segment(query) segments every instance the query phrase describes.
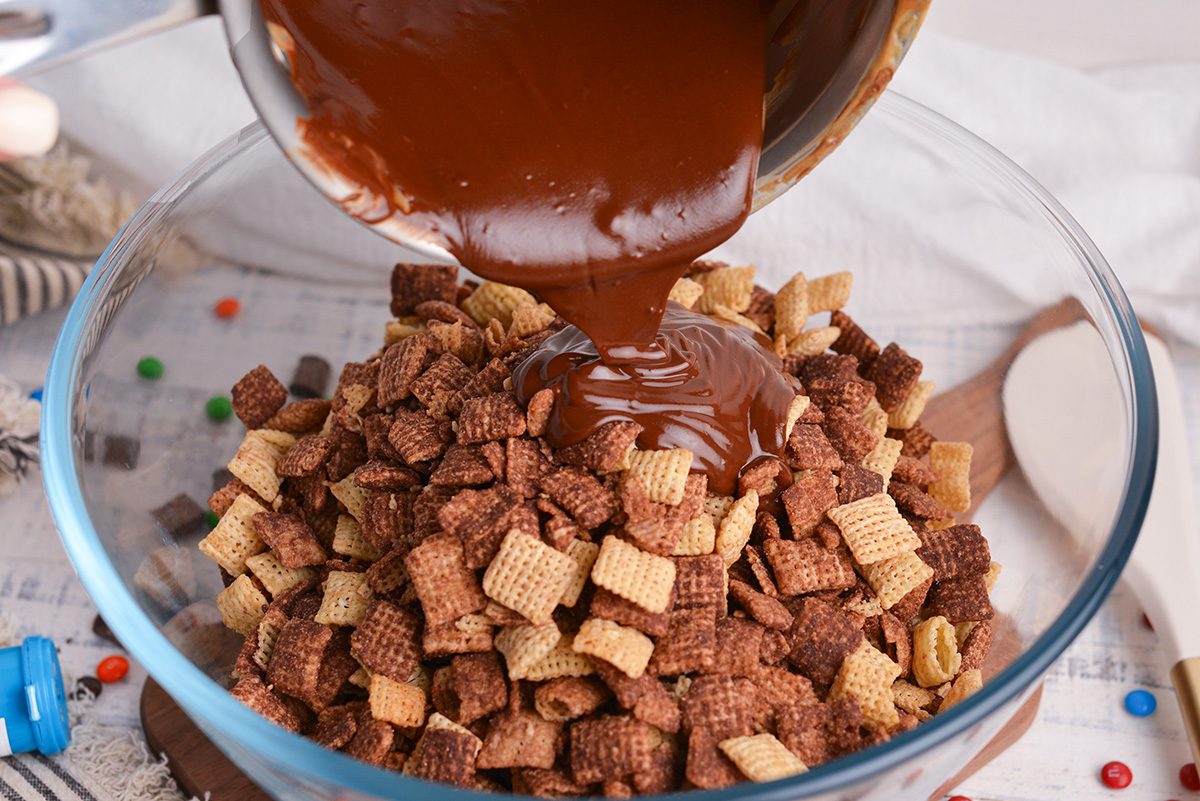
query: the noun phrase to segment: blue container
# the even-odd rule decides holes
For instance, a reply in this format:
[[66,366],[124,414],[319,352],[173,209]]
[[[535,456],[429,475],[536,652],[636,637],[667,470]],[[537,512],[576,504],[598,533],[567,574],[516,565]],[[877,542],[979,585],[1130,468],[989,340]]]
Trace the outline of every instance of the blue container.
[[22,645],[0,650],[0,756],[37,750],[46,755],[58,753],[66,747],[70,737],[62,675],[54,644],[47,638],[36,636],[25,639]]

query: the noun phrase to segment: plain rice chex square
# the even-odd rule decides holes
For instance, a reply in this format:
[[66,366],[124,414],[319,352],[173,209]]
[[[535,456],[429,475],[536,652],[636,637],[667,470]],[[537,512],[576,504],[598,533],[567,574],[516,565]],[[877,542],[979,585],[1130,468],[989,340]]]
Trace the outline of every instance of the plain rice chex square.
[[576,571],[559,601],[561,605],[568,607],[574,607],[585,587],[592,568],[599,552],[599,546],[594,543],[579,539],[574,539],[567,545],[566,552],[576,563]]
[[591,578],[595,584],[653,613],[666,612],[675,580],[676,564],[669,558],[648,553],[610,534],[602,542],[598,556],[592,568]]
[[630,453],[628,474],[641,483],[651,501],[676,506],[683,500],[687,478],[693,462],[693,451],[686,449],[672,449],[670,450],[636,450]]
[[746,777],[755,782],[768,782],[800,774],[807,771],[806,765],[770,733],[737,737],[721,741],[718,746]]
[[706,513],[702,513],[688,521],[672,553],[675,556],[687,556],[711,554],[715,550],[716,531],[712,517]]
[[427,702],[426,693],[420,688],[409,683],[396,681],[380,674],[372,674],[370,678],[369,693],[369,704],[372,717],[402,727],[419,727],[425,723]]
[[750,489],[746,494],[736,500],[730,507],[716,532],[714,544],[714,551],[722,556],[727,567],[732,566],[741,556],[742,550],[748,542],[752,533],[759,504],[758,492]]
[[693,279],[703,287],[704,291],[699,297],[694,308],[699,312],[708,314],[714,312],[718,306],[725,306],[737,312],[744,312],[750,307],[755,269],[753,265],[733,267],[722,267],[710,271],[694,274]]
[[574,650],[603,660],[611,664],[633,679],[641,678],[654,650],[654,642],[644,634],[632,628],[610,621],[592,617],[582,625],[573,642]]
[[916,588],[934,576],[934,571],[919,558],[915,552],[907,552],[876,562],[862,567],[863,576],[876,594],[882,609],[890,609]]
[[564,634],[557,644],[539,660],[527,669],[524,676],[526,680],[538,682],[563,677],[579,677],[595,674],[595,668],[589,656],[573,649],[574,636]]
[[967,511],[971,505],[970,469],[974,446],[963,442],[934,442],[929,449],[930,467],[938,474],[939,479],[930,484],[927,490],[928,494],[949,511],[958,513]]
[[369,492],[354,483],[354,475],[350,474],[337,483],[329,484],[329,490],[346,508],[348,513],[357,521],[361,521],[363,506],[369,496]]
[[827,515],[839,528],[856,562],[861,565],[868,565],[921,547],[920,538],[899,512],[893,499],[885,493],[880,493],[828,510]]
[[292,434],[266,429],[248,431],[234,458],[227,465],[228,470],[267,502],[273,503],[278,496],[282,480],[276,470],[296,438]]
[[243,575],[247,570],[245,563],[246,558],[267,551],[267,545],[252,523],[253,515],[268,511],[244,492],[238,496],[213,529],[198,545],[199,550],[211,558],[232,576]]
[[833,701],[851,697],[858,701],[866,724],[871,727],[889,728],[899,722],[899,717],[895,707],[892,685],[901,673],[901,667],[864,640],[858,649],[845,658],[829,691],[828,698]]
[[315,571],[312,567],[289,568],[283,565],[272,551],[266,551],[246,559],[246,566],[272,597],[277,597],[284,591],[314,575]]
[[227,627],[245,636],[249,636],[258,626],[264,615],[264,609],[269,602],[248,575],[241,575],[217,595],[216,602],[224,623]]
[[317,623],[342,626],[357,626],[361,624],[372,599],[372,595],[366,584],[366,574],[343,571],[331,571],[326,578],[324,584],[324,595],[319,609],[313,619]]
[[504,627],[494,638],[494,646],[505,658],[507,672],[510,679],[515,680],[526,678],[529,671],[554,649],[563,636],[553,621],[538,625],[520,625]]
[[374,561],[379,558],[380,554],[378,549],[364,538],[360,522],[350,515],[343,514],[338,516],[336,524],[334,537],[331,545],[334,552],[355,559],[367,561]]
[[568,554],[558,551],[533,537],[513,529],[505,537],[496,556],[487,569],[482,580],[482,587],[485,595],[522,615],[535,624],[548,622],[554,610],[578,571],[578,562]]

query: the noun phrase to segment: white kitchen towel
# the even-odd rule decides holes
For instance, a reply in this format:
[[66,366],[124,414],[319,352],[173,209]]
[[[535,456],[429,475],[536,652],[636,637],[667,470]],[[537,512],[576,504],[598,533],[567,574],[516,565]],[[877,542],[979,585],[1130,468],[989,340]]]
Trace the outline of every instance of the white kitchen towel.
[[[1057,196],[1097,243],[1126,288],[1140,314],[1193,343],[1200,343],[1200,44],[1197,61],[1087,72],[1046,60],[965,43],[927,31],[920,34],[892,86],[965,126],[1003,151]],[[33,82],[61,101],[65,128],[92,152],[156,185],[254,117],[228,58],[219,21],[209,18],[39,76]]]
[[897,90],[947,116],[998,148],[1050,191],[1080,223],[1110,263],[1140,314],[1194,344],[1200,344],[1200,36],[1197,32],[1195,61],[1087,72],[1029,56],[990,49],[937,36],[920,36],[891,86]]

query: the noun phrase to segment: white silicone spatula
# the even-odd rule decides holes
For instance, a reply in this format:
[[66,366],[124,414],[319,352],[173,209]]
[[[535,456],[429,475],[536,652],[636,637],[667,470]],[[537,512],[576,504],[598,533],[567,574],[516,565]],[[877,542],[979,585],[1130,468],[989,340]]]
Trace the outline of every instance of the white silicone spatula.
[[[1121,468],[1121,443],[1111,422],[1122,415],[1115,375],[1101,366],[1109,362],[1099,335],[1087,322],[1052,331],[1029,343],[1011,364],[1003,388],[1004,415],[1010,441],[1020,466],[1049,509],[1074,536],[1087,536],[1090,522],[1112,511],[1103,506],[1119,499],[1096,499],[1101,472]],[[1168,662],[1194,756],[1200,765],[1200,572],[1200,534],[1196,523],[1181,395],[1170,354],[1160,339],[1146,336],[1157,389],[1160,433],[1155,483],[1139,538],[1122,576],[1134,590],[1155,629]]]

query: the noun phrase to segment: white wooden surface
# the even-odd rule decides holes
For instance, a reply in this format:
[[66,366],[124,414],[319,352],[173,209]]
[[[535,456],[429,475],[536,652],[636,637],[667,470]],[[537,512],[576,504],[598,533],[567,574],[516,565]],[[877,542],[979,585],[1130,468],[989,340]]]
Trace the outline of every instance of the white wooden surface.
[[[1019,743],[957,790],[975,801],[1078,801],[1108,798],[1183,799],[1190,796],[1177,780],[1178,769],[1191,760],[1163,660],[1156,649],[1156,636],[1142,624],[1138,601],[1121,584],[1094,620],[1048,674],[1040,714],[1030,731]],[[0,504],[0,614],[13,614],[21,621],[22,633],[51,636],[60,647],[64,671],[71,677],[91,674],[97,662],[115,648],[90,632],[95,610],[76,578],[57,537],[40,484],[32,483]],[[0,329],[0,372],[31,390],[41,385],[61,311]],[[1193,475],[1200,476],[1200,349],[1175,346],[1188,416]],[[145,673],[135,664],[125,682],[107,686],[97,705],[105,723],[136,728],[138,695]],[[1097,778],[1100,766],[1116,758],[1132,768],[1135,783],[1125,791],[1106,790]],[[1123,709],[1124,694],[1137,688],[1149,689],[1158,699],[1158,710],[1148,718],[1135,718]]]

